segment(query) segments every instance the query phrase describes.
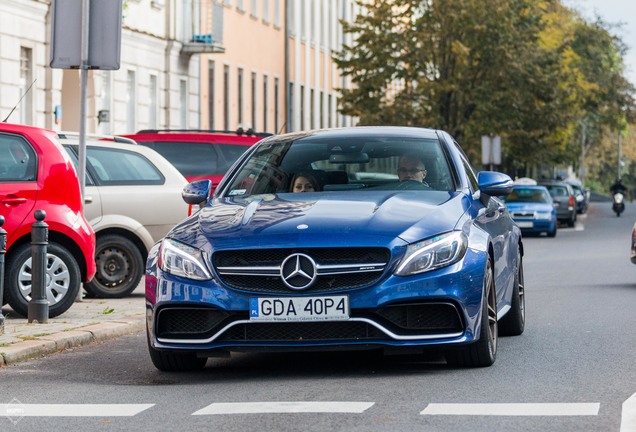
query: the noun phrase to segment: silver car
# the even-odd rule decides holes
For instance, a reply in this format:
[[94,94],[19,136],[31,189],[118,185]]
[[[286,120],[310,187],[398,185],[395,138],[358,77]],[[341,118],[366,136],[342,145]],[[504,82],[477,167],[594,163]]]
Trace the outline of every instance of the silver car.
[[[187,181],[172,164],[157,152],[147,147],[136,144],[133,140],[117,137],[89,136],[86,141],[86,178],[84,198],[84,212],[96,235],[96,259],[97,272],[93,280],[83,286],[88,296],[108,298],[125,297],[136,288],[142,278],[148,252],[155,242],[162,237],[177,223],[188,216],[188,207],[183,201],[181,193]],[[75,133],[59,133],[58,137],[74,161],[78,165],[79,136]]]

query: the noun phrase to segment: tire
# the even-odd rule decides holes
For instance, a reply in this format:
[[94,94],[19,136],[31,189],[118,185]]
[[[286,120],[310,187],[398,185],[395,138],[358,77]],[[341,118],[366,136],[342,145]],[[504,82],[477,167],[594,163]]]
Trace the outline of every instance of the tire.
[[493,365],[496,359],[498,336],[498,330],[496,298],[491,260],[489,256],[486,265],[483,284],[483,295],[479,338],[477,341],[463,347],[451,350],[446,353],[447,364],[451,366],[464,367],[487,367]]
[[201,358],[197,357],[196,353],[191,352],[185,353],[180,353],[161,351],[155,349],[151,346],[147,333],[148,349],[152,362],[158,370],[166,372],[180,372],[197,371],[203,369],[207,362],[207,358]]
[[[56,243],[49,243],[47,247],[46,274],[46,296],[49,302],[49,318],[58,316],[67,311],[73,304],[81,287],[81,275],[79,265],[71,253],[61,245]],[[6,292],[8,303],[16,313],[28,317],[28,307],[31,296],[32,281],[31,283],[32,271],[31,244],[24,244],[13,251],[7,262]]]
[[507,314],[499,321],[499,334],[503,336],[514,336],[521,335],[525,328],[525,286],[522,257],[519,250],[517,253],[517,266],[514,281],[514,285],[511,302],[511,308]]
[[575,226],[576,218],[576,212],[574,212],[574,214],[569,220],[568,218],[567,225],[569,227],[573,227]]
[[555,227],[552,230],[547,232],[547,236],[553,238],[555,237],[557,233],[557,228],[555,223]]
[[136,289],[143,275],[144,265],[141,253],[135,244],[123,236],[115,235],[106,235],[97,238],[95,258],[97,271],[93,280],[84,286],[89,297],[110,298],[120,298],[128,295]]

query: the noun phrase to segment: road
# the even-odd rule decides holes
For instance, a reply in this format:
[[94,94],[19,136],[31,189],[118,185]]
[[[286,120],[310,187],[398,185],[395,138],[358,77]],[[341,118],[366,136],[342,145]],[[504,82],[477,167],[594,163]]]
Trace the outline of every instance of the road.
[[561,228],[555,238],[524,238],[527,306],[527,326],[523,336],[500,339],[497,363],[488,369],[451,369],[436,358],[398,357],[379,358],[358,353],[288,354],[238,354],[229,359],[211,359],[203,372],[182,374],[157,372],[149,361],[144,334],[133,335],[0,369],[1,407],[7,415],[0,420],[2,430],[127,430],[304,431],[576,431],[636,431],[636,266],[629,261],[630,228],[636,217],[636,205],[630,204],[620,219],[611,213],[610,203],[593,203],[588,214],[580,218],[574,228]]

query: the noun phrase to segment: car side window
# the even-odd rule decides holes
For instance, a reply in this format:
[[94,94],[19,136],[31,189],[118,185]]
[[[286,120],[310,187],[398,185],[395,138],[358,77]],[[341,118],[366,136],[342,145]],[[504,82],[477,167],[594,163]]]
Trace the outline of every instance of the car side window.
[[13,182],[34,181],[36,178],[36,154],[34,150],[28,142],[22,138],[15,135],[5,134],[0,134],[0,182]]
[[479,189],[477,177],[474,171],[465,154],[457,142],[454,141],[454,144],[458,151],[461,157],[462,163],[464,166],[465,171],[473,193]]
[[159,170],[146,158],[140,154],[118,149],[112,149],[93,147],[87,147],[87,164],[90,165],[98,183],[101,185],[150,185],[154,184],[159,185],[164,183],[165,179]]

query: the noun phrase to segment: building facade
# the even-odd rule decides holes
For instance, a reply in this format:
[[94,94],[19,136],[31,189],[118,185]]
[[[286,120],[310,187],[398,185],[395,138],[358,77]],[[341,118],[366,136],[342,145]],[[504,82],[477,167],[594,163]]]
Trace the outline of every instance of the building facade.
[[[337,114],[338,88],[347,86],[332,60],[332,53],[340,48],[344,40],[339,19],[353,19],[357,10],[353,0],[122,0],[121,66],[116,70],[89,70],[86,106],[86,130],[90,133],[115,134],[131,133],[141,129],[201,129],[234,130],[239,127],[274,133],[315,128],[351,125],[355,120]],[[80,128],[80,71],[76,69],[55,69],[50,67],[53,0],[1,0],[0,8],[0,120],[36,125],[53,129],[75,131]]]

